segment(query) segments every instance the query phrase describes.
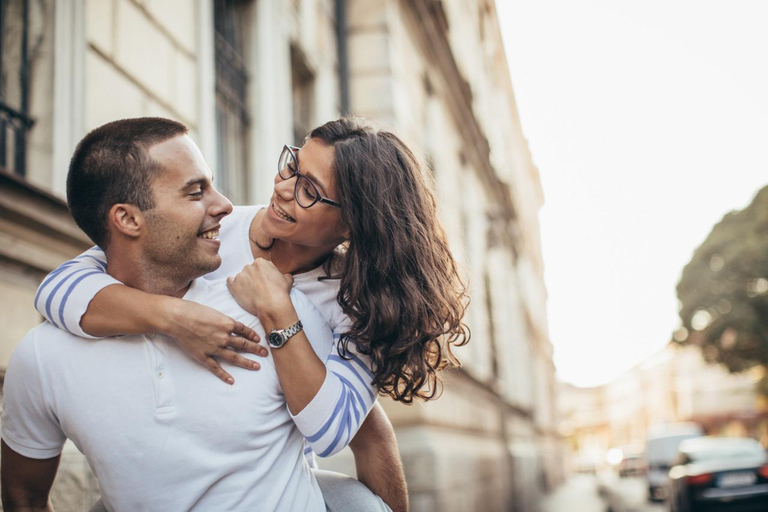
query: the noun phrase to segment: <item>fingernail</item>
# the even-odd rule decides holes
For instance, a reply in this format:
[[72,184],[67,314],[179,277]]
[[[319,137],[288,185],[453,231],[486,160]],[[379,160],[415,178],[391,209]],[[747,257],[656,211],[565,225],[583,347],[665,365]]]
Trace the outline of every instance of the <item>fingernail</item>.
[[227,383],[231,385],[234,384],[234,379],[230,377],[231,378],[227,378]]
[[257,363],[253,363],[252,366],[254,369],[258,369],[259,368],[259,364]]

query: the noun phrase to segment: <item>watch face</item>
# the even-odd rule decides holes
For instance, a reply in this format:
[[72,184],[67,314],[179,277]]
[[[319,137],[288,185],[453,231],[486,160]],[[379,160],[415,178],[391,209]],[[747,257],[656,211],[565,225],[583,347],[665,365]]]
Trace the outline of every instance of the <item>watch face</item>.
[[268,343],[273,347],[278,348],[282,346],[284,342],[283,338],[280,333],[274,332],[273,332],[268,335]]

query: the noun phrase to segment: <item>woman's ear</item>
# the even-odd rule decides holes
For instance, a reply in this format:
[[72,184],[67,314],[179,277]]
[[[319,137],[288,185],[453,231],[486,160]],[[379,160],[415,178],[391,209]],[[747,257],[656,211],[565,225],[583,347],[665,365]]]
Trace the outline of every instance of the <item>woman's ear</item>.
[[108,218],[108,227],[109,231],[114,231],[130,238],[138,238],[144,230],[146,222],[143,212],[136,205],[119,203],[112,206],[109,211]]

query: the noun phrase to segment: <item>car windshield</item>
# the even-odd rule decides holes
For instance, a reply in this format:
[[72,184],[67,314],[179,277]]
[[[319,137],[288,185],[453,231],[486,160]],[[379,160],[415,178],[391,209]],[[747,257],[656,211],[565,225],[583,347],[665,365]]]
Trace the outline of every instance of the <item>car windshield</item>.
[[696,436],[689,434],[684,435],[661,437],[648,440],[646,450],[646,457],[650,462],[659,463],[669,463],[674,459],[676,455],[681,442]]
[[715,460],[738,459],[750,458],[762,460],[765,459],[765,452],[761,446],[755,440],[739,439],[702,439],[695,442],[689,442],[681,446],[681,451],[685,452],[690,460],[694,462],[701,462]]

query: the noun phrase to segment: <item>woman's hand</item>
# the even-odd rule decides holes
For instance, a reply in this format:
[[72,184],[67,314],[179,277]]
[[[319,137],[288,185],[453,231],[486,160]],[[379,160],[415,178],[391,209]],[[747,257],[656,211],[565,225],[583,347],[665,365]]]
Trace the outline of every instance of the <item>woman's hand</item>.
[[290,291],[293,284],[293,277],[289,274],[282,274],[272,262],[262,258],[257,258],[253,263],[245,267],[237,276],[228,278],[227,283],[232,294],[241,307],[260,318],[263,322],[273,318],[280,312],[293,311],[293,306],[290,297]]
[[265,357],[268,353],[266,348],[258,344],[259,336],[253,329],[207,306],[190,301],[174,300],[168,313],[168,323],[163,330],[165,334],[172,336],[180,347],[193,358],[204,365],[221,380],[232,385],[235,379],[219,365],[219,359],[249,370],[259,370],[260,364],[238,354],[238,352],[246,352]]

